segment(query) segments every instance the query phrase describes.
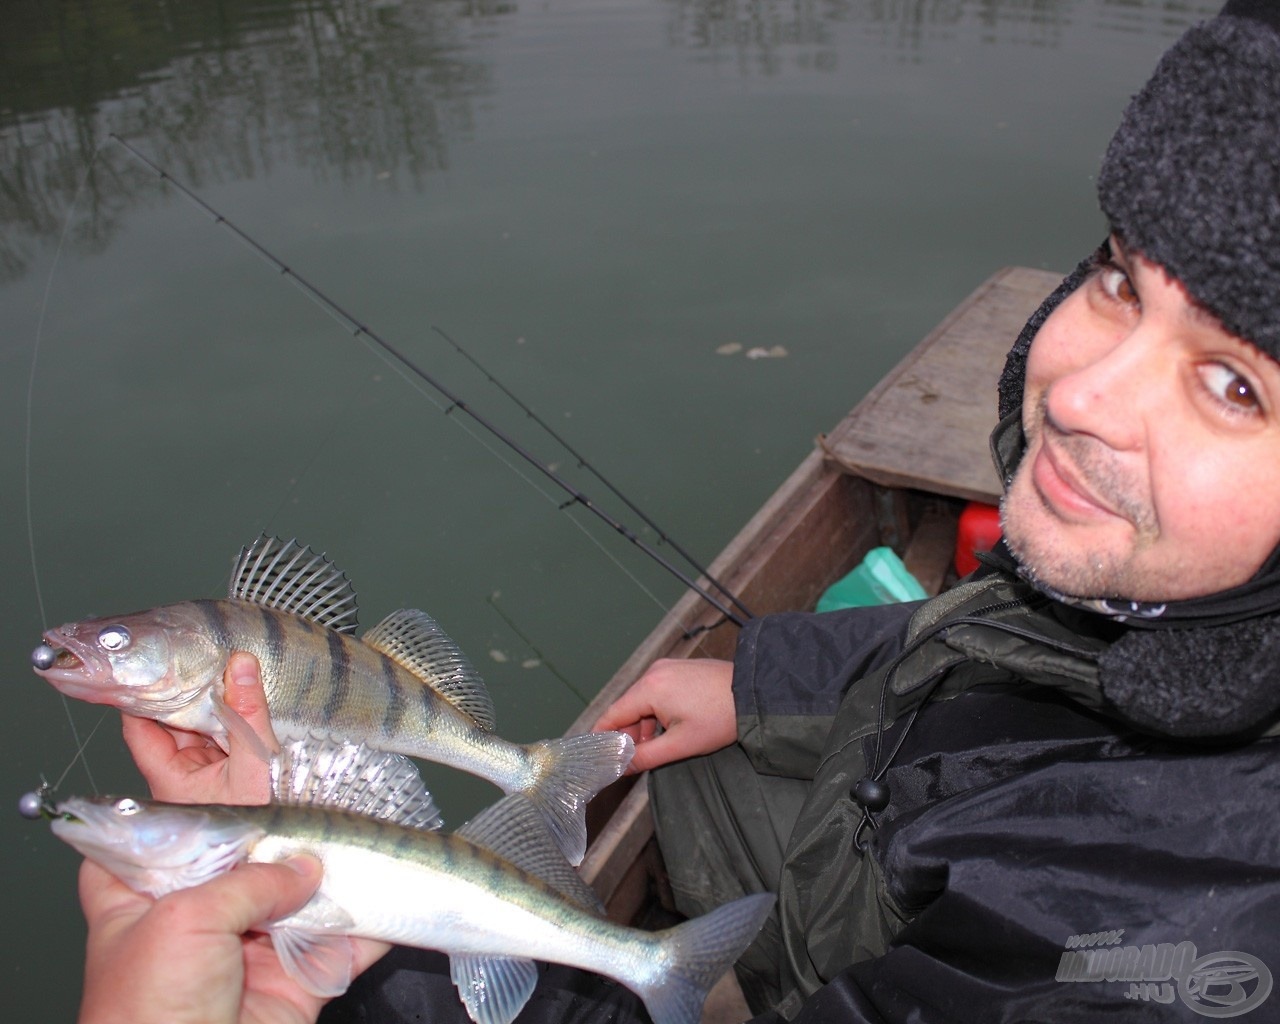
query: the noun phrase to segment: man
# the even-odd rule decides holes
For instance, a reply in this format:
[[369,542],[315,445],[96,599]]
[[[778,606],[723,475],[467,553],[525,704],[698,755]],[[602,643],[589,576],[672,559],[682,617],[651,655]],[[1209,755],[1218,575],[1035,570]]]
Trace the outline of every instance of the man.
[[[1184,35],[1131,106],[1107,153],[1098,186],[1112,234],[1039,309],[1009,354],[993,446],[1008,483],[1003,515],[1007,542],[983,569],[940,598],[919,605],[754,619],[742,633],[734,662],[659,662],[601,718],[598,728],[625,728],[639,741],[636,768],[663,767],[650,777],[660,839],[681,909],[697,914],[746,891],[775,890],[780,908],[737,967],[746,995],[765,1021],[1188,1021],[1200,1016],[1278,1019],[1271,972],[1280,966],[1280,831],[1273,826],[1280,771],[1276,734],[1280,700],[1280,114],[1280,16],[1270,2],[1234,0],[1217,19]],[[448,975],[399,950],[360,979],[334,1020],[448,1019]],[[521,1020],[633,1020],[635,1001],[551,971]],[[150,782],[183,791],[221,768],[155,735],[133,749]]]
[[1280,835],[1274,815],[1280,767],[1280,291],[1280,4],[1232,2],[1217,19],[1184,35],[1130,106],[1104,160],[1098,188],[1112,234],[1037,311],[1008,357],[993,447],[1005,481],[1003,544],[985,568],[941,598],[916,606],[753,620],[740,638],[734,662],[659,662],[603,716],[598,728],[626,728],[639,742],[635,767],[652,768],[651,789],[660,840],[680,908],[691,914],[750,890],[776,890],[780,911],[737,967],[749,1003],[773,1021],[996,1021],[1191,1020],[1197,1015],[1280,1019],[1271,972],[1280,969]]

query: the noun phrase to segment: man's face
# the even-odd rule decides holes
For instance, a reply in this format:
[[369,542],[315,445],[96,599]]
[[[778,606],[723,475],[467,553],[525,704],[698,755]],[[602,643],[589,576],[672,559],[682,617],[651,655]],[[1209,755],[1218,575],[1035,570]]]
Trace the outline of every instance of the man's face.
[[1005,537],[1021,564],[1057,591],[1080,597],[1161,601],[1212,594],[1249,580],[1280,542],[1280,364],[1228,332],[1157,265],[1125,250],[1112,239],[1113,262],[1098,269],[1052,313],[1036,336],[1028,357],[1023,412],[1028,448],[1001,506]]

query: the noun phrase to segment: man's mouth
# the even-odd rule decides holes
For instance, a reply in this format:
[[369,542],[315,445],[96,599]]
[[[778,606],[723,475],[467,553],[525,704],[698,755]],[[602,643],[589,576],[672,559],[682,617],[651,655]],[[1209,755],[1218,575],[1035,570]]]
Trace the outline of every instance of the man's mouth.
[[1125,518],[1115,505],[1098,493],[1069,458],[1062,452],[1054,448],[1046,437],[1042,438],[1032,469],[1033,482],[1042,499],[1058,514],[1067,519],[1096,521],[1100,518]]

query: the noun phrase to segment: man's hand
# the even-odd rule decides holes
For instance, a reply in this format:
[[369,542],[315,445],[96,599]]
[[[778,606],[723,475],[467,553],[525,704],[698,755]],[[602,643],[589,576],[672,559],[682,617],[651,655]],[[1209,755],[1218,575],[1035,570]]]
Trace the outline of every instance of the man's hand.
[[[295,912],[311,897],[321,879],[321,864],[311,856],[297,856],[281,864],[245,864],[200,886],[175,892],[156,900],[137,893],[91,861],[85,861],[80,872],[80,898],[89,927],[84,992],[78,1024],[312,1024],[325,1001],[302,990],[283,970],[267,935],[244,935],[247,930]],[[352,940],[356,974],[382,955],[388,946],[364,940]]]
[[734,742],[736,738],[736,716],[732,691],[732,663],[713,659],[662,659],[657,661],[613,704],[605,711],[593,727],[594,731],[619,730],[631,736],[637,745],[628,773],[643,771],[677,760],[713,752]]
[[[122,734],[155,799],[181,803],[262,804],[270,800],[269,766],[263,759],[261,749],[255,749],[233,731],[228,736],[229,753],[202,735],[169,728],[151,720],[124,716]],[[275,751],[280,749],[273,732],[257,659],[240,651],[230,657],[223,678],[225,705],[244,720],[266,750]]]

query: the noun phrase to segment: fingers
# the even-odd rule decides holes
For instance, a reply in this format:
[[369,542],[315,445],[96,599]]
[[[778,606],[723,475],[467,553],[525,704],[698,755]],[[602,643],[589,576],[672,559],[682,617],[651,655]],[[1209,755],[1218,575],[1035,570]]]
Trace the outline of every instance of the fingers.
[[111,916],[132,910],[141,915],[150,902],[146,897],[142,897],[93,861],[86,859],[81,864],[78,886],[80,902],[87,922],[92,926]]
[[201,922],[207,930],[241,934],[264,923],[285,917],[301,908],[314,893],[324,872],[320,863],[314,856],[298,854],[280,863],[260,863],[244,864],[200,886],[164,897],[161,903],[181,897],[181,917],[192,922]]
[[625,774],[637,774],[683,758],[698,752],[686,749],[686,744],[679,728],[672,731],[664,733],[646,742],[638,743],[633,757]]
[[656,710],[641,684],[643,677],[636,683],[604,711],[592,728],[593,732],[610,731],[614,730],[627,732],[638,742],[644,738],[632,729],[637,729],[644,721],[656,722]]
[[597,731],[613,729],[627,733],[637,742],[636,752],[628,771],[633,773],[685,758],[710,753],[736,740],[736,718],[732,689],[732,663],[713,659],[662,659],[653,663],[628,691],[603,712],[593,729]]
[[270,800],[269,757],[280,749],[274,733],[258,661],[253,655],[238,651],[231,656],[224,672],[224,703],[240,725],[229,730],[228,782],[234,801],[242,803],[266,803]]

